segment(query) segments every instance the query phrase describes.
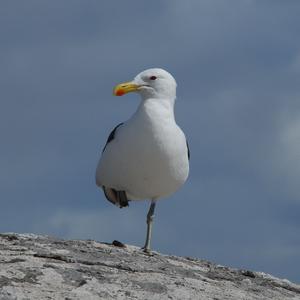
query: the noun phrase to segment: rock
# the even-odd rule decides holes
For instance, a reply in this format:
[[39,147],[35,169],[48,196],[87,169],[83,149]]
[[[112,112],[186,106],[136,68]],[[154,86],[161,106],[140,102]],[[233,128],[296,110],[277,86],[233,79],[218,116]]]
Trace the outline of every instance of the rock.
[[242,299],[246,300],[259,299],[283,300],[288,299],[300,300],[300,286],[285,280],[281,280],[263,273],[234,269],[217,265],[203,260],[164,255],[154,252],[152,256],[144,254],[139,248],[132,246],[119,244],[115,246],[90,240],[85,241],[77,240],[64,240],[52,237],[29,234],[0,234],[0,300],[25,300],[62,299],[66,300],[81,299],[160,299],[198,299],[209,300]]

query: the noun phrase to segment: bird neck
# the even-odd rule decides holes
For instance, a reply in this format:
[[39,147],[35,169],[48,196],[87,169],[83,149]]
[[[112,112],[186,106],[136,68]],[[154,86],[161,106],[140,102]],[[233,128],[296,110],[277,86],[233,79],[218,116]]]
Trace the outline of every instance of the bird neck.
[[149,117],[152,118],[150,117],[156,118],[161,117],[165,119],[175,120],[174,113],[174,109],[175,99],[153,98],[146,98],[148,99],[143,99],[138,108],[137,111],[138,114],[145,114]]

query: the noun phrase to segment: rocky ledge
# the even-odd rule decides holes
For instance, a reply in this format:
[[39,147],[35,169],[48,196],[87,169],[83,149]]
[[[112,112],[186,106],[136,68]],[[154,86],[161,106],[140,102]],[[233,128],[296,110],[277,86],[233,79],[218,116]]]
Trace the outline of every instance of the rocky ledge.
[[283,300],[288,299],[300,300],[300,286],[285,280],[281,280],[263,273],[234,269],[214,264],[210,262],[187,257],[180,257],[164,255],[155,253],[151,256],[145,254],[137,247],[125,245],[116,242],[112,244],[101,243],[91,240],[84,241],[78,240],[64,240],[52,237],[29,234],[0,234],[0,300],[25,300],[62,299],[66,300],[77,299],[181,299],[200,299],[211,300],[242,299],[246,300],[259,299]]

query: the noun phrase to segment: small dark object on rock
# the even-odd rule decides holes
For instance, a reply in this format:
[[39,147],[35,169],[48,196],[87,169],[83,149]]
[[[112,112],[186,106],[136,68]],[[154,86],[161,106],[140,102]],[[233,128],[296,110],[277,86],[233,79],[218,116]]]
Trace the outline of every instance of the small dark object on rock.
[[254,273],[254,272],[247,270],[243,270],[241,273],[245,276],[252,278],[255,278],[256,277]]
[[126,245],[119,241],[115,240],[112,242],[113,247],[114,246],[124,248],[126,247]]

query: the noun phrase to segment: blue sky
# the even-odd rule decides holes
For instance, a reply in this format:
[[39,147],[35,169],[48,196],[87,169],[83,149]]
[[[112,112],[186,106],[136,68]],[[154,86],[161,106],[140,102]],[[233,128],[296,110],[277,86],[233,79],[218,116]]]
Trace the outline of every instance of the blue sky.
[[188,182],[177,194],[158,203],[154,225],[153,248],[164,253],[202,258],[226,265],[271,273],[300,283],[300,181],[300,1],[256,0],[200,0],[130,1],[123,4],[118,1],[28,1],[0,1],[0,81],[1,99],[0,122],[0,182],[1,200],[0,225],[1,231],[30,232],[54,235],[66,238],[90,238],[108,242],[117,239],[126,243],[142,245],[145,238],[147,202],[132,203],[129,208],[121,210],[107,202],[94,183],[95,168],[107,136],[115,125],[129,118],[139,103],[139,96],[132,94],[119,98],[112,96],[112,88],[117,83],[131,79],[142,70],[152,67],[162,67],[173,74],[178,84],[176,107],[176,120],[187,134],[191,150],[191,172]]

